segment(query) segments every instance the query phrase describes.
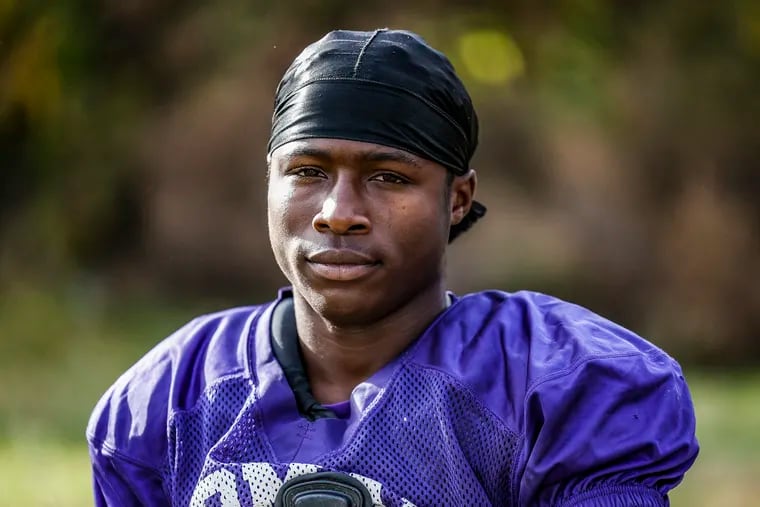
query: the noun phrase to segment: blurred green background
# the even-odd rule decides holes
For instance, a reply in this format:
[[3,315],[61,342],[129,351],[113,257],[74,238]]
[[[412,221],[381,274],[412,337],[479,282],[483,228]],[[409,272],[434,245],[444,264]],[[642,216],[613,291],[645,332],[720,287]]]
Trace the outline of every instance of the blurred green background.
[[488,205],[490,215],[451,247],[450,286],[459,292],[488,288],[541,290],[583,304],[631,328],[667,350],[682,363],[695,400],[702,454],[672,498],[673,506],[756,505],[760,494],[760,225],[760,128],[760,4],[749,0],[702,3],[680,0],[605,2],[599,0],[527,1],[373,0],[180,2],[176,0],[51,2],[0,0],[0,505],[90,506],[88,462],[83,433],[90,409],[116,377],[161,338],[200,312],[269,300],[284,281],[271,258],[265,227],[265,153],[274,89],[283,71],[303,46],[333,28],[371,29],[381,26],[412,29],[449,55],[471,92],[481,119],[481,144],[473,164],[480,174],[480,199]]

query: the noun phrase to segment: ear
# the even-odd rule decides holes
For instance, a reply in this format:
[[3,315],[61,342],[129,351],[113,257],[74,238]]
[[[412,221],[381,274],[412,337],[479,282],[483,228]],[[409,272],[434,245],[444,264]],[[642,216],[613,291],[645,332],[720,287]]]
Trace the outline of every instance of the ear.
[[476,170],[470,169],[466,174],[459,176],[455,176],[452,182],[450,192],[450,212],[451,224],[455,225],[461,222],[470,210],[474,197],[477,184]]

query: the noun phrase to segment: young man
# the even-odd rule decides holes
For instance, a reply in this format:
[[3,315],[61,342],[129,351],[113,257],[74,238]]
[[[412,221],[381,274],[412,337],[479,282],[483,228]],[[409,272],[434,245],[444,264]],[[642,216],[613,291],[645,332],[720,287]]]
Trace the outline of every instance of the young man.
[[288,69],[277,91],[269,151],[268,218],[271,244],[279,266],[292,285],[269,304],[230,310],[196,319],[157,346],[114,384],[95,408],[88,429],[97,505],[200,506],[454,506],[662,506],[697,456],[693,407],[679,365],[651,343],[583,308],[538,293],[489,291],[458,297],[446,291],[444,271],[446,245],[486,212],[473,198],[477,179],[468,164],[477,144],[477,119],[468,95],[447,59],[411,32],[379,30],[374,33],[335,31],[307,48]]

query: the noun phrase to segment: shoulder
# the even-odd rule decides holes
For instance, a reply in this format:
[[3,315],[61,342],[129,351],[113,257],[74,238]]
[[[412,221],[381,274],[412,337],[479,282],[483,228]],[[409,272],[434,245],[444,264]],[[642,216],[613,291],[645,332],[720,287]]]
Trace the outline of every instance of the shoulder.
[[[465,296],[457,302],[462,305],[458,318],[474,316],[476,321],[480,320],[484,327],[495,326],[502,330],[501,337],[510,340],[515,347],[530,345],[534,353],[551,355],[543,359],[552,359],[546,367],[550,368],[566,363],[573,358],[586,355],[604,355],[637,351],[646,352],[658,350],[655,346],[635,333],[584,307],[546,294],[528,291],[510,293],[499,291],[485,291]],[[557,357],[558,350],[564,352]]]
[[507,293],[492,291],[463,296],[443,314],[420,341],[413,360],[419,365],[444,372],[468,390],[523,441],[513,477],[522,505],[586,505],[582,499],[593,495],[601,504],[614,498],[627,498],[630,503],[660,505],[668,490],[678,483],[697,455],[694,408],[679,364],[665,352],[633,332],[578,305],[536,292]]
[[618,375],[632,385],[650,380],[651,375],[681,373],[678,364],[663,351],[635,333],[581,306],[541,293],[526,291],[511,293],[499,291],[485,291],[462,296],[430,327],[414,354],[414,361],[445,371],[471,388],[497,413],[509,419],[508,424],[519,432],[523,432],[523,406],[530,393],[551,380],[570,376],[574,370],[589,368],[601,376]]
[[144,466],[159,467],[162,463],[155,463],[156,456],[162,456],[166,448],[167,423],[173,413],[192,408],[207,386],[231,376],[248,376],[248,337],[259,316],[271,305],[261,305],[230,309],[197,317],[163,340],[116,380],[99,401],[91,415],[87,429],[87,437],[91,446],[124,458]]
[[652,343],[626,328],[581,306],[545,294],[528,291],[509,293],[498,291],[486,291],[465,296],[460,301],[462,308],[454,318],[466,320],[473,319],[473,323],[480,326],[480,333],[472,338],[487,341],[498,341],[507,346],[511,357],[530,359],[526,363],[526,376],[532,381],[539,381],[548,375],[557,375],[588,359],[634,355],[665,356],[664,352]]

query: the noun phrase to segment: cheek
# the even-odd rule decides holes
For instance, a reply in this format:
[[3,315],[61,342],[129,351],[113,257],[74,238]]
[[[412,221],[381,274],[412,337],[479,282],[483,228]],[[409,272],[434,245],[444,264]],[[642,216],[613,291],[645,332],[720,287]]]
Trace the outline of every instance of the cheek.
[[270,231],[270,235],[286,233],[289,229],[288,223],[293,219],[294,214],[300,210],[294,204],[298,202],[294,195],[294,188],[281,179],[271,179],[269,185],[267,198],[268,202],[267,206],[268,222]]
[[281,268],[284,270],[288,238],[292,236],[291,228],[288,224],[288,218],[293,212],[293,208],[292,189],[282,183],[272,179],[269,184],[267,196],[267,220],[270,243],[276,259]]
[[280,179],[274,176],[269,179],[267,197],[268,210],[270,218],[276,215],[278,210],[287,205],[288,201],[292,198],[292,194],[293,190]]
[[394,235],[400,243],[404,245],[405,255],[413,257],[424,257],[428,259],[432,252],[442,251],[447,243],[448,233],[448,218],[445,214],[446,211],[439,200],[431,199],[427,196],[420,196],[419,198],[400,203],[396,206],[389,208],[388,212],[392,222],[391,227]]

